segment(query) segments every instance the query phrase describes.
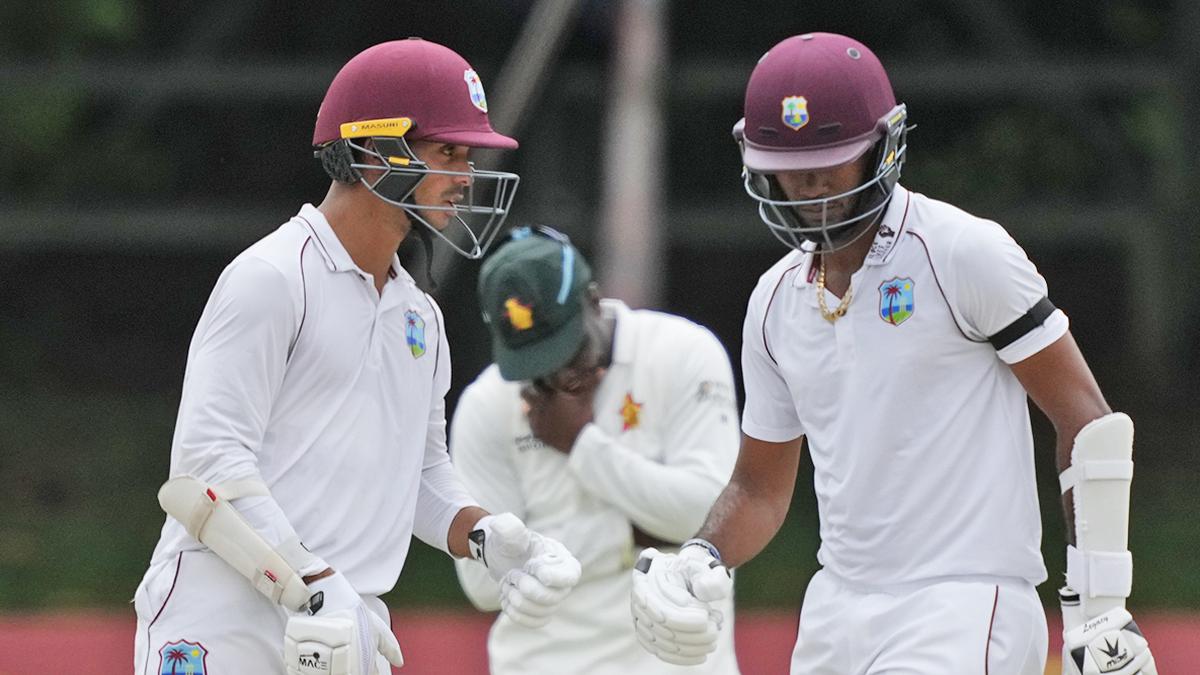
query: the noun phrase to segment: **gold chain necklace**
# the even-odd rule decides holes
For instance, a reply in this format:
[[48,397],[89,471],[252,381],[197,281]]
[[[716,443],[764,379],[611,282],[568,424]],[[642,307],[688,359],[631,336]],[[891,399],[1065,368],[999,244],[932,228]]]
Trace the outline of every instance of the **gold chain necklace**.
[[816,282],[816,289],[819,308],[820,312],[824,319],[832,323],[846,314],[853,295],[852,288],[848,286],[846,291],[837,307],[831,312],[827,306],[825,299],[825,280],[826,270],[825,259],[821,255],[819,270]]

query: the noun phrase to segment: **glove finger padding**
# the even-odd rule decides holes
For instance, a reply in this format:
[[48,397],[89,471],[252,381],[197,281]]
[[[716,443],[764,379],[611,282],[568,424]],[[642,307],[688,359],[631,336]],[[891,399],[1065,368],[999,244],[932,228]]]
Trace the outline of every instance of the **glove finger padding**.
[[[360,609],[368,618],[372,625],[372,632],[376,638],[375,645],[377,652],[389,663],[397,667],[402,667],[404,663],[403,655],[397,639],[388,624],[379,616],[364,606]],[[386,675],[390,669],[384,669],[379,672]]]
[[541,606],[527,601],[515,590],[515,586],[506,583],[500,590],[500,607],[504,615],[514,622],[527,628],[539,628],[547,624],[552,617],[554,608]]
[[581,565],[560,542],[544,537],[532,532],[531,557],[522,568],[545,586],[569,589],[577,584],[581,575]]
[[552,610],[568,596],[573,587],[559,587],[547,585],[535,575],[526,573],[520,570],[513,570],[506,578],[506,583],[510,583],[523,598],[529,602],[544,606]]
[[704,662],[708,654],[715,650],[716,646],[715,640],[706,644],[684,644],[664,639],[645,623],[635,618],[634,623],[635,634],[642,647],[662,660],[677,665],[696,665]]
[[704,632],[708,630],[712,619],[708,605],[699,600],[688,591],[685,577],[676,571],[665,569],[662,573],[645,575],[648,582],[644,596],[644,605],[657,609],[660,616],[659,622],[665,627],[676,632]]
[[546,587],[534,577],[520,570],[513,570],[505,578],[500,587],[501,610],[513,621],[526,627],[535,628],[543,626],[547,623],[562,601],[570,592],[571,588],[554,588]]
[[661,660],[678,665],[696,665],[704,662],[708,654],[715,651],[723,615],[698,599],[688,590],[694,580],[707,572],[705,566],[695,566],[675,555],[664,555],[653,549],[645,549],[633,573],[631,608],[636,636],[642,646]]
[[1118,607],[1064,632],[1063,663],[1063,675],[1157,675],[1156,666],[1147,641],[1127,610]]

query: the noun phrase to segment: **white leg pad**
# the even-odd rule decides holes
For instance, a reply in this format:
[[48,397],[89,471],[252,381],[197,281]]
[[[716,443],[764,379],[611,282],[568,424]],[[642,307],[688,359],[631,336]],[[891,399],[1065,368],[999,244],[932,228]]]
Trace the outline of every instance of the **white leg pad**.
[[277,549],[268,544],[242,517],[229,501],[242,497],[270,495],[267,489],[260,481],[238,481],[219,486],[210,486],[194,477],[185,475],[170,479],[159,489],[158,498],[163,510],[182,524],[190,535],[206,546],[251,582],[257,590],[274,602],[294,611],[302,611],[308,608],[313,594],[296,571],[315,557],[304,549],[297,538],[286,542]]
[[1132,585],[1132,557],[1128,550],[1129,493],[1133,472],[1132,451],[1133,421],[1124,413],[1113,413],[1088,423],[1076,436],[1071,454],[1072,465],[1059,476],[1063,492],[1073,489],[1076,546],[1068,547],[1067,563],[1067,584],[1078,592],[1085,618],[1092,618],[1118,607],[1123,607]]

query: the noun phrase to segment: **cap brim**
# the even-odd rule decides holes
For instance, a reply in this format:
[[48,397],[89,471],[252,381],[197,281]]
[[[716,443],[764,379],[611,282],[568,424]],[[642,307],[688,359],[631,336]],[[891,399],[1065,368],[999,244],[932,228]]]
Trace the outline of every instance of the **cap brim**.
[[499,368],[501,375],[505,380],[514,381],[530,380],[549,375],[563,367],[579,352],[584,340],[584,323],[582,311],[549,336],[530,344],[515,348],[508,347],[499,336],[493,334],[492,346],[493,350],[493,357]]
[[761,173],[775,173],[789,171],[812,171],[832,168],[856,160],[873,147],[877,140],[873,135],[840,145],[802,150],[783,150],[758,146],[748,140],[744,140],[743,163],[749,170]]
[[426,135],[413,136],[414,140],[434,141],[474,148],[482,148],[512,150],[517,149],[519,144],[515,139],[493,131],[489,132],[471,130],[473,131],[449,131],[437,132]]

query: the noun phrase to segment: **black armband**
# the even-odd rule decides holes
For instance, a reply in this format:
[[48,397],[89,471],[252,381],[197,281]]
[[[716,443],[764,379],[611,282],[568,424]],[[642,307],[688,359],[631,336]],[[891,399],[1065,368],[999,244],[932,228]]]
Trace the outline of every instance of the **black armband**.
[[997,351],[1008,346],[1042,325],[1049,316],[1057,309],[1047,297],[1043,297],[1026,313],[995,334],[987,339]]

